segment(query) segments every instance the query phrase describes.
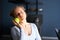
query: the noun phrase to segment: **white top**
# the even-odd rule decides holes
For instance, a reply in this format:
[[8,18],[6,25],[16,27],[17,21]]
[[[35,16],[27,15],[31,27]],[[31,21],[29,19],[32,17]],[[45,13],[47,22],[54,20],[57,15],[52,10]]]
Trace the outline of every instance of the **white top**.
[[41,38],[38,31],[37,26],[33,23],[31,23],[32,32],[30,36],[29,36],[25,33],[23,29],[19,29],[19,28],[15,26],[11,28],[11,33],[13,40],[41,40]]

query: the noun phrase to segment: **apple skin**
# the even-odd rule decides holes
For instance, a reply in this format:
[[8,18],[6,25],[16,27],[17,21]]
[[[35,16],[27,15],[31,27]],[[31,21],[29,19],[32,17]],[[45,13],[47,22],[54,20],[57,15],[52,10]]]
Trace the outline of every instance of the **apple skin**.
[[18,24],[20,20],[19,19],[19,18],[16,18],[14,19]]

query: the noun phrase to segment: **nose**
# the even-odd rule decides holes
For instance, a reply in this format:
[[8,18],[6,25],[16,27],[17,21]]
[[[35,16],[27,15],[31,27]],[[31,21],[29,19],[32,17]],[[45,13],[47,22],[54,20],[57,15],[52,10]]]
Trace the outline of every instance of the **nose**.
[[21,13],[18,13],[18,17],[20,14]]
[[18,13],[17,16],[21,17],[23,14],[22,13]]

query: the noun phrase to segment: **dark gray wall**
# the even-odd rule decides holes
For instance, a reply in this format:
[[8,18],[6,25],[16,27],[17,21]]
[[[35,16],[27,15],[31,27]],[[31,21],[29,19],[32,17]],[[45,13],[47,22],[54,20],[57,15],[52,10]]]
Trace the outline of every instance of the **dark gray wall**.
[[55,32],[55,28],[56,28],[60,29],[60,15],[59,17],[60,13],[60,0],[43,0],[44,5],[43,6],[44,11],[43,11],[42,15],[43,13],[43,23],[41,27],[41,34],[44,36],[56,36]]

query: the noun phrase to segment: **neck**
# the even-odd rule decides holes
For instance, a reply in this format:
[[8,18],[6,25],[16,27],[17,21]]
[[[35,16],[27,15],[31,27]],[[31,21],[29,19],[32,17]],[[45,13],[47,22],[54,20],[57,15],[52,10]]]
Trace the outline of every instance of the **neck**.
[[[28,21],[24,20],[20,23],[20,27],[23,28],[26,27],[27,22]],[[24,27],[22,27],[22,26],[23,26]]]
[[28,22],[26,20],[22,20],[21,24],[26,24]]

